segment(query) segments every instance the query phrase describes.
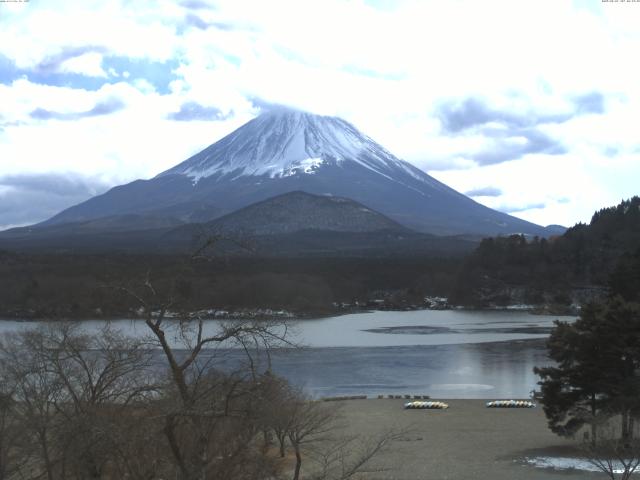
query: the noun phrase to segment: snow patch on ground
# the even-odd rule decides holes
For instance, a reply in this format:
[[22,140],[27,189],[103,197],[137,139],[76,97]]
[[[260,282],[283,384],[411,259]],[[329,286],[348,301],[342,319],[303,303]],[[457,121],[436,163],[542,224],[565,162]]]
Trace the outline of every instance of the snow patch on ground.
[[[601,470],[584,458],[558,457],[525,457],[525,462],[529,465],[539,468],[552,468],[558,470],[576,470],[588,472],[601,472]],[[620,464],[614,465],[615,468],[614,473],[623,473],[623,466]],[[634,474],[640,474],[640,470],[636,470]]]

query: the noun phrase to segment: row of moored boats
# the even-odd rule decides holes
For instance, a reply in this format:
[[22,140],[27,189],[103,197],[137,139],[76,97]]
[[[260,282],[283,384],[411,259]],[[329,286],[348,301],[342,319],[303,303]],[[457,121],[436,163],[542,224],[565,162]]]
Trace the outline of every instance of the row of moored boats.
[[[522,400],[496,400],[485,403],[487,408],[532,408],[536,407],[536,404],[530,401]],[[450,407],[447,403],[439,401],[414,401],[403,404],[405,409],[447,409]]]

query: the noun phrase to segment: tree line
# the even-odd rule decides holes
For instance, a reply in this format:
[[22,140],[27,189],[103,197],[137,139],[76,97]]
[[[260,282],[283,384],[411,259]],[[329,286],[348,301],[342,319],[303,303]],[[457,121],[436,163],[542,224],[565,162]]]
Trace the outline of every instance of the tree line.
[[[549,238],[527,238],[522,235],[516,235],[484,239],[473,253],[466,258],[455,281],[451,296],[454,303],[477,306],[505,305],[515,303],[568,305],[572,303],[581,303],[602,294],[611,281],[616,281],[619,287],[631,291],[640,287],[640,281],[628,266],[640,257],[640,197],[634,197],[616,206],[600,210],[594,214],[589,224],[580,223],[569,229],[562,236]],[[612,279],[612,275],[617,276],[618,280]]]
[[557,307],[558,311],[566,311],[568,306],[601,296],[610,281],[616,282],[621,289],[638,290],[640,281],[629,266],[640,259],[640,198],[635,197],[616,206],[595,212],[589,224],[577,224],[561,236],[548,239],[518,235],[483,239],[472,254],[443,257],[425,254],[408,258],[400,252],[384,257],[270,258],[252,255],[194,260],[187,256],[167,254],[57,254],[0,252],[0,316],[6,318],[113,318],[132,317],[138,307],[135,300],[125,295],[112,295],[113,287],[152,272],[158,288],[167,288],[179,280],[182,296],[175,301],[192,310],[215,308],[233,310],[262,308],[285,309],[296,313],[329,314],[335,312],[331,305],[393,296],[399,305],[420,304],[425,296],[449,297],[450,303],[479,308],[520,303]]
[[136,300],[127,295],[113,295],[118,286],[144,277],[150,271],[157,289],[167,291],[175,286],[174,303],[176,308],[196,310],[207,309],[235,310],[264,308],[283,309],[302,314],[326,314],[334,312],[332,303],[351,303],[379,297],[380,292],[391,292],[409,303],[422,301],[426,295],[445,297],[455,277],[460,260],[456,258],[308,258],[274,259],[256,257],[193,259],[185,256],[163,255],[56,255],[0,252],[0,318],[80,319],[85,318],[131,318],[139,308]]

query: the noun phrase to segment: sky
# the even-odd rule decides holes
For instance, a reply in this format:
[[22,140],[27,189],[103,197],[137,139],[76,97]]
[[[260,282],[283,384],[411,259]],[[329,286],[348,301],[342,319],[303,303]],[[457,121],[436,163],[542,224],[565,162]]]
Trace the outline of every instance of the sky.
[[116,185],[140,178],[149,179],[216,141],[259,114],[261,104],[281,104],[319,114],[342,117],[396,155],[487,206],[542,225],[588,222],[594,211],[640,193],[640,70],[636,64],[640,45],[640,2],[606,2],[599,0],[481,0],[420,1],[388,0],[321,1],[167,0],[140,2],[121,0],[5,1],[0,1],[0,229],[35,223]]

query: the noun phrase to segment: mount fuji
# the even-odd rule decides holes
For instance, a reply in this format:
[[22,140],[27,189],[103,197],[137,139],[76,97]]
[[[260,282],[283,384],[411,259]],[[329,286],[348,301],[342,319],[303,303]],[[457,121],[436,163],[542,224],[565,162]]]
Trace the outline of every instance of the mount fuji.
[[452,189],[405,161],[398,158],[347,122],[339,118],[315,115],[285,108],[275,108],[253,119],[230,134],[181,163],[149,180],[139,180],[115,188],[64,211],[39,225],[50,226],[134,215],[163,222],[192,223],[208,222],[254,203],[290,192],[301,191],[316,195],[341,197],[351,199],[386,216],[405,227],[425,233],[440,235],[489,235],[519,233],[545,236],[545,228],[488,208]]

